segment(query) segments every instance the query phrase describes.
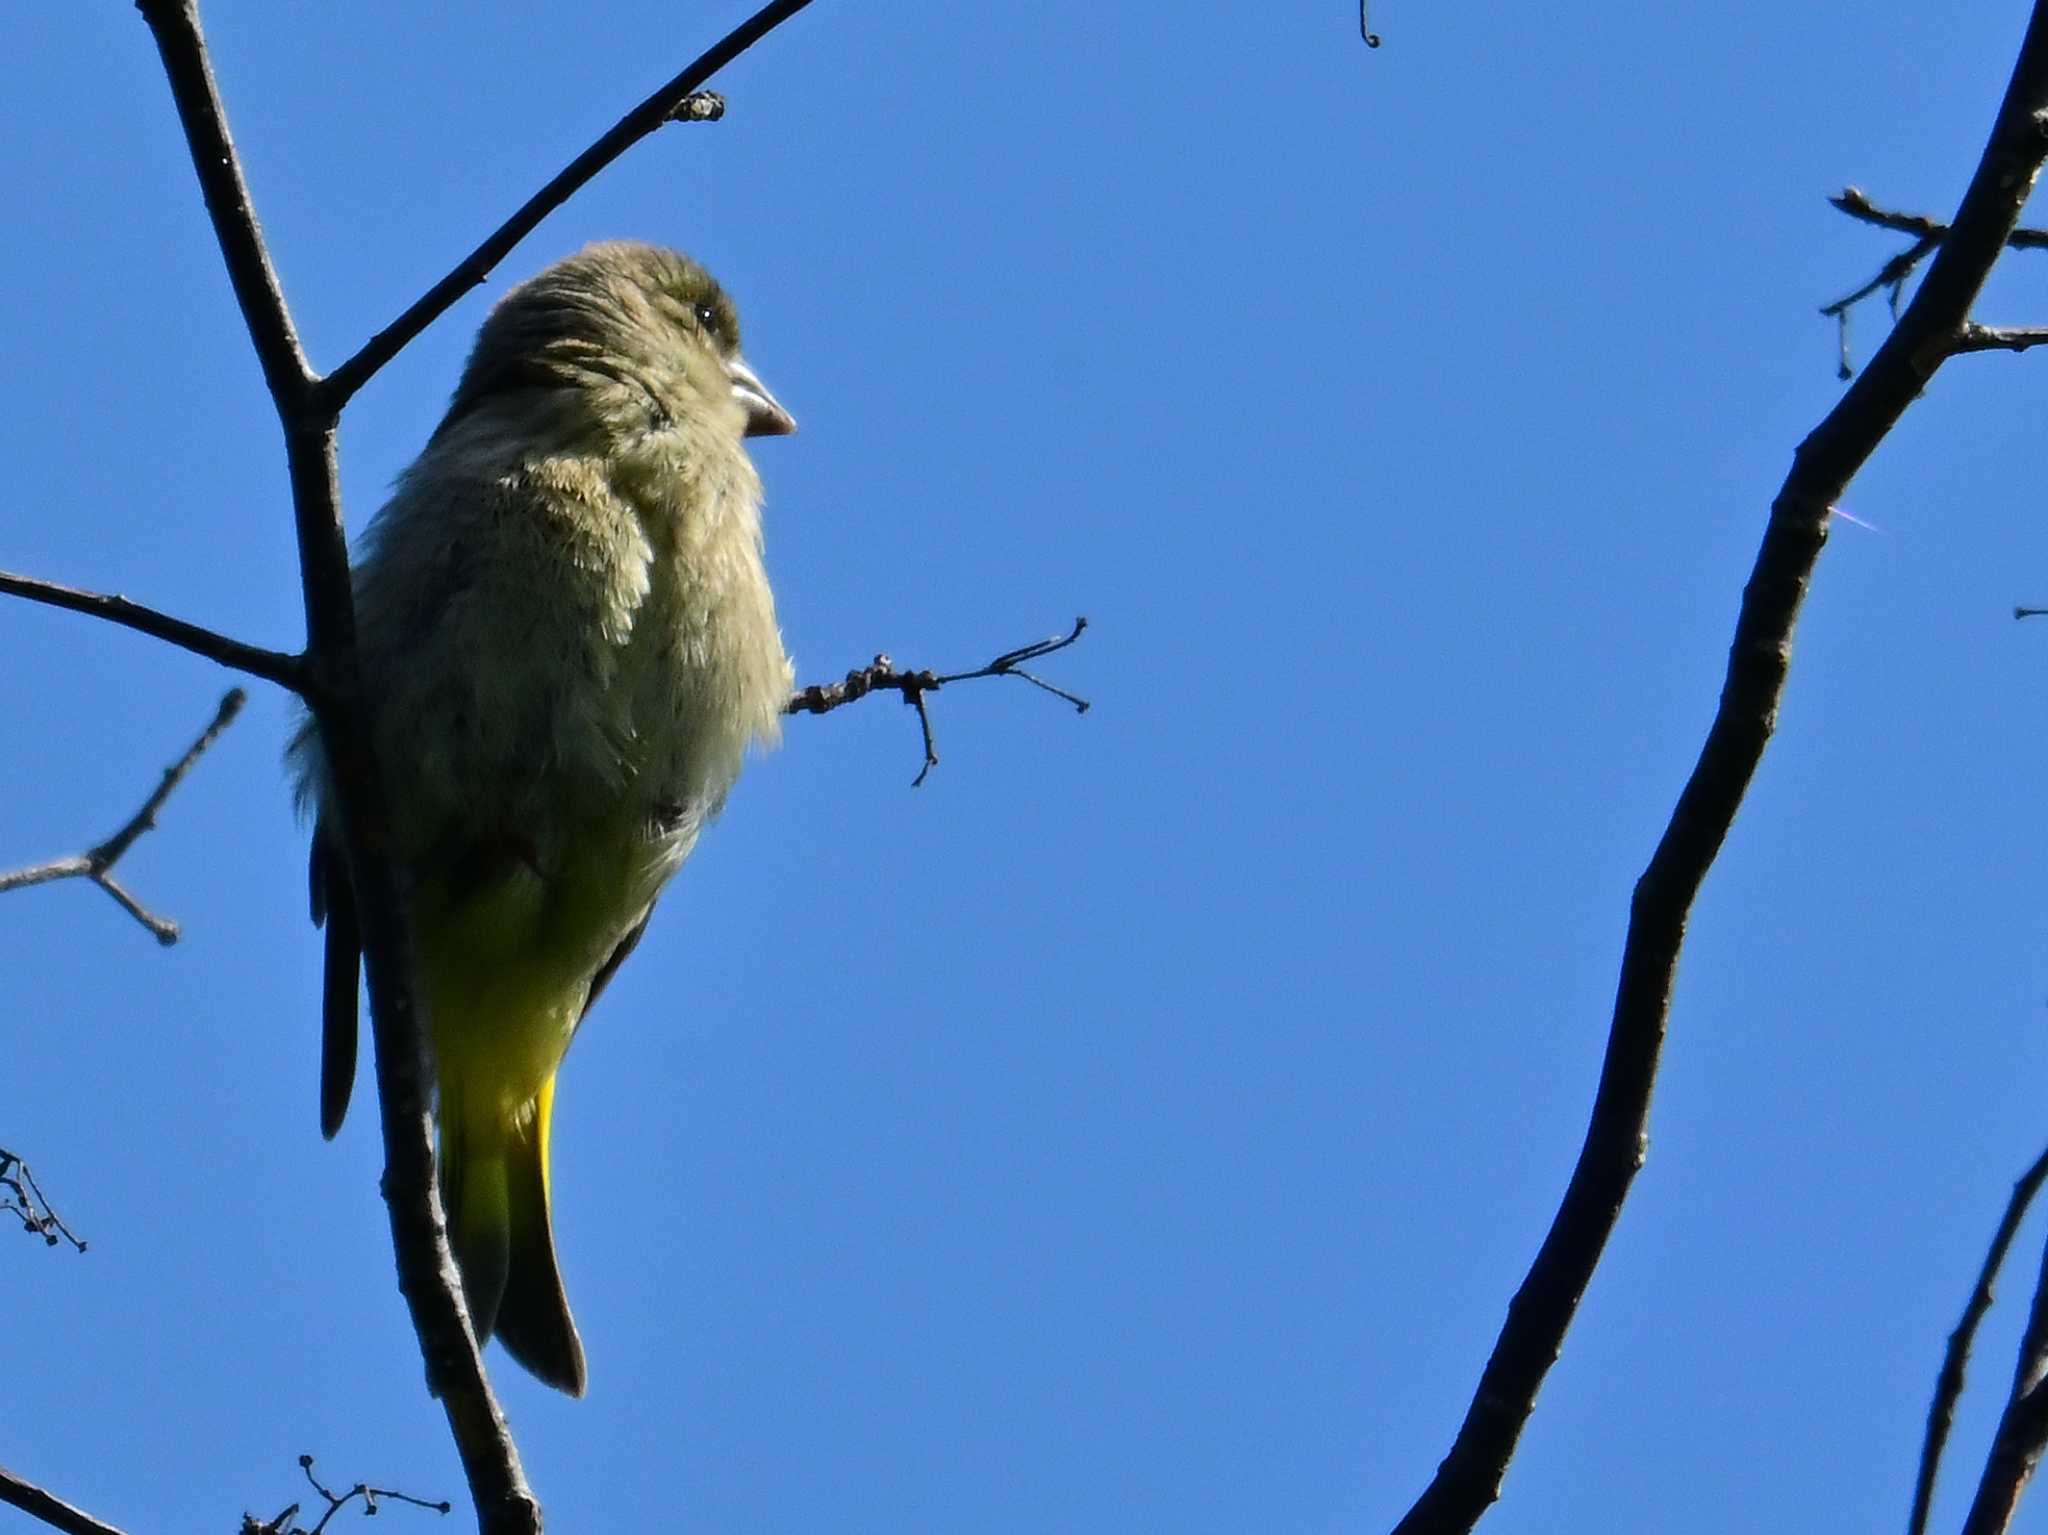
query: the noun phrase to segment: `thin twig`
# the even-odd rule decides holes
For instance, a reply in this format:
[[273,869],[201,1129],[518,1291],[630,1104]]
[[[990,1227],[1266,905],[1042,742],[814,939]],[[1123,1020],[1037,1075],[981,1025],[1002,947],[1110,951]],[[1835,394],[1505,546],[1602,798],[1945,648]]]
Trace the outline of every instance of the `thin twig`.
[[46,1245],[55,1246],[67,1240],[80,1255],[88,1251],[88,1244],[71,1230],[56,1211],[25,1161],[10,1151],[0,1147],[0,1190],[5,1190],[7,1198],[0,1200],[0,1214],[14,1214],[28,1233],[42,1237]]
[[79,613],[141,632],[226,666],[272,682],[298,693],[305,692],[304,658],[252,646],[115,595],[101,593],[16,574],[0,571],[0,593]]
[[2048,1177],[2048,1151],[2044,1151],[2014,1186],[2004,1214],[1992,1240],[1971,1295],[1949,1340],[1930,1406],[1907,1535],[1925,1535],[1941,1458],[1965,1381],[1966,1367],[1975,1336],[1994,1299],[1993,1285],[2030,1204]]
[[555,210],[635,144],[671,120],[709,120],[723,111],[723,99],[718,99],[718,113],[697,117],[689,110],[689,99],[709,78],[789,18],[806,8],[813,0],[772,0],[640,103],[553,178],[429,290],[318,385],[330,409],[336,411],[405,346],[472,289],[484,282],[496,264]]
[[2048,149],[2048,0],[2037,1],[1992,132],[1951,227],[1911,302],[1872,360],[1795,452],[1793,466],[1776,496],[1742,602],[1718,707],[1703,748],[1633,897],[1607,1047],[1586,1137],[1563,1199],[1484,1368],[1457,1436],[1427,1489],[1397,1525],[1398,1535],[1470,1531],[1495,1499],[1545,1378],[1603,1253],[1646,1152],[1648,1119],[1678,961],[1692,902],[1718,854],[1774,730],[1800,607],[1826,537],[1830,513],[1851,481],[1952,351],[1984,282],[2013,230]]
[[237,715],[247,699],[242,689],[234,688],[224,696],[212,720],[179,760],[164,770],[160,782],[133,816],[113,835],[83,853],[12,871],[0,872],[0,893],[66,878],[85,877],[106,892],[167,947],[177,942],[180,932],[178,922],[152,914],[110,874],[113,867],[140,836],[156,827],[156,816],[173,791]]
[[241,1535],[321,1535],[341,1508],[358,1499],[362,1500],[366,1517],[380,1512],[379,1499],[407,1504],[445,1514],[451,1513],[451,1504],[444,1500],[429,1500],[391,1489],[375,1488],[360,1482],[339,1495],[321,1483],[313,1472],[314,1456],[300,1455],[299,1465],[308,1482],[327,1503],[327,1508],[309,1530],[302,1530],[295,1522],[301,1506],[296,1503],[290,1504],[271,1520],[264,1522],[245,1514]]
[[912,786],[920,788],[939,761],[925,696],[948,684],[995,676],[1014,676],[1072,704],[1080,714],[1089,710],[1090,702],[1022,668],[1022,663],[1061,651],[1077,642],[1089,625],[1082,615],[1065,636],[1056,636],[1008,651],[979,668],[941,675],[930,670],[904,671],[897,668],[888,654],[878,654],[867,667],[853,669],[840,682],[810,685],[796,692],[783,708],[786,714],[824,714],[876,691],[895,691],[917,711],[923,736],[924,762]]
[[[1949,226],[1927,215],[1906,213],[1876,206],[1859,188],[1851,186],[1829,199],[1830,204],[1845,214],[1866,223],[1938,242],[1948,236]],[[2048,228],[2033,226],[2016,226],[2006,237],[2005,246],[2012,249],[2048,249]]]
[[0,1501],[13,1506],[68,1535],[124,1535],[117,1527],[106,1524],[0,1467]]

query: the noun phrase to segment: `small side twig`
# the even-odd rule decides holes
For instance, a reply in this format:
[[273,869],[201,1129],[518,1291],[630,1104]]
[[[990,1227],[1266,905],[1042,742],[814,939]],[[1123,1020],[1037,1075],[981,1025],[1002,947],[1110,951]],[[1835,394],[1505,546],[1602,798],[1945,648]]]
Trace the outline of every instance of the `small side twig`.
[[1056,636],[1003,653],[985,665],[966,671],[940,674],[928,669],[908,672],[897,668],[888,654],[878,654],[868,666],[851,670],[840,682],[811,685],[799,690],[784,706],[785,714],[824,714],[878,691],[895,691],[917,711],[922,733],[924,761],[912,785],[920,788],[939,761],[925,697],[945,685],[988,677],[1015,676],[1073,705],[1078,713],[1088,712],[1090,702],[1025,669],[1022,664],[1061,651],[1077,642],[1089,625],[1086,616],[1080,616],[1065,636]]
[[[1859,189],[1851,185],[1828,200],[1839,212],[1873,226],[1912,236],[1914,243],[1885,262],[1876,275],[1856,289],[1820,309],[1822,314],[1837,320],[1839,353],[1838,376],[1845,380],[1852,376],[1849,334],[1849,310],[1880,290],[1885,290],[1893,319],[1897,320],[1903,287],[1919,265],[1949,237],[1950,226],[1929,216],[1880,208]],[[2009,350],[2020,351],[2048,339],[2048,332],[2001,330],[1967,324],[1953,346],[1955,351]],[[2004,244],[2010,249],[2048,249],[2048,229],[2022,226],[2011,231]]]
[[47,1246],[57,1246],[61,1240],[68,1242],[81,1254],[87,1251],[88,1244],[74,1233],[57,1213],[24,1160],[4,1147],[0,1150],[0,1215],[13,1215],[28,1233],[42,1237]]
[[2048,328],[2034,327],[1991,327],[1968,321],[1954,343],[1953,350],[1958,353],[1998,350],[2021,352],[2038,345],[2048,344]]
[[152,914],[111,875],[113,867],[141,835],[155,827],[157,813],[192,768],[237,715],[247,699],[244,690],[235,687],[224,696],[212,720],[179,760],[165,770],[157,787],[128,821],[110,837],[85,852],[12,871],[0,871],[0,892],[81,876],[99,886],[165,946],[175,945],[181,933],[177,921]]
[[391,1489],[374,1488],[360,1482],[339,1495],[322,1484],[313,1473],[314,1456],[301,1454],[299,1464],[308,1482],[329,1506],[308,1531],[295,1524],[301,1505],[290,1504],[270,1521],[260,1521],[252,1515],[244,1515],[240,1535],[321,1535],[335,1515],[351,1501],[362,1499],[364,1516],[374,1516],[380,1511],[378,1499],[404,1503],[446,1514],[450,1513],[452,1505],[447,1500],[429,1500]]
[[121,596],[91,591],[0,570],[0,593],[79,613],[141,632],[226,666],[272,682],[302,694],[307,687],[304,662],[301,656],[262,649],[173,617]]
[[2015,1184],[2007,1208],[1992,1240],[1974,1288],[1956,1328],[1951,1332],[1929,1411],[1907,1535],[1925,1535],[1940,1462],[1953,1423],[1955,1406],[1964,1387],[1966,1367],[1975,1336],[1994,1299],[1993,1287],[2026,1212],[2048,1176],[2048,1150],[2044,1152]]

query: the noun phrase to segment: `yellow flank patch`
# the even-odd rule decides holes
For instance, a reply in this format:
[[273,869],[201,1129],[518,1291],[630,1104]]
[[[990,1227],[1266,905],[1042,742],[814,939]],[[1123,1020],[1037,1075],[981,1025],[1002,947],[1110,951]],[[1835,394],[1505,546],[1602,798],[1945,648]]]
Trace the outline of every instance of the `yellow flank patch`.
[[419,966],[432,1022],[437,1069],[445,1100],[459,1106],[465,1137],[492,1146],[534,1113],[536,1100],[559,1066],[582,1013],[591,976],[646,909],[653,887],[647,849],[634,828],[621,835],[587,835],[575,841],[560,870],[545,875],[516,859],[490,878],[425,877],[414,891],[414,919]]

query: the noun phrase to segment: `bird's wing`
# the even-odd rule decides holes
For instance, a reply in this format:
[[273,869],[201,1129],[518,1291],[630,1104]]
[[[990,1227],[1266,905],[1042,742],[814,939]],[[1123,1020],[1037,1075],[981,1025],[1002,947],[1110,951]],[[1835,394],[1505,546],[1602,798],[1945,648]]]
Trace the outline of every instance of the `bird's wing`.
[[639,943],[647,927],[653,908],[651,902],[647,909],[619,942],[608,957],[593,975],[578,1023],[579,1028],[600,995],[619,968]]

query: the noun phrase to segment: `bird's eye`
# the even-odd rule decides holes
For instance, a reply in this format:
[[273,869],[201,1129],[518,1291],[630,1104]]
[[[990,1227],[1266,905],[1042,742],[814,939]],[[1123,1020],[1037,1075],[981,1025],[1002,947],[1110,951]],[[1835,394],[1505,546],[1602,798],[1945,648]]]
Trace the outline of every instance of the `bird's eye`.
[[716,334],[719,329],[717,312],[709,302],[700,302],[694,306],[694,314],[699,323],[708,331]]

